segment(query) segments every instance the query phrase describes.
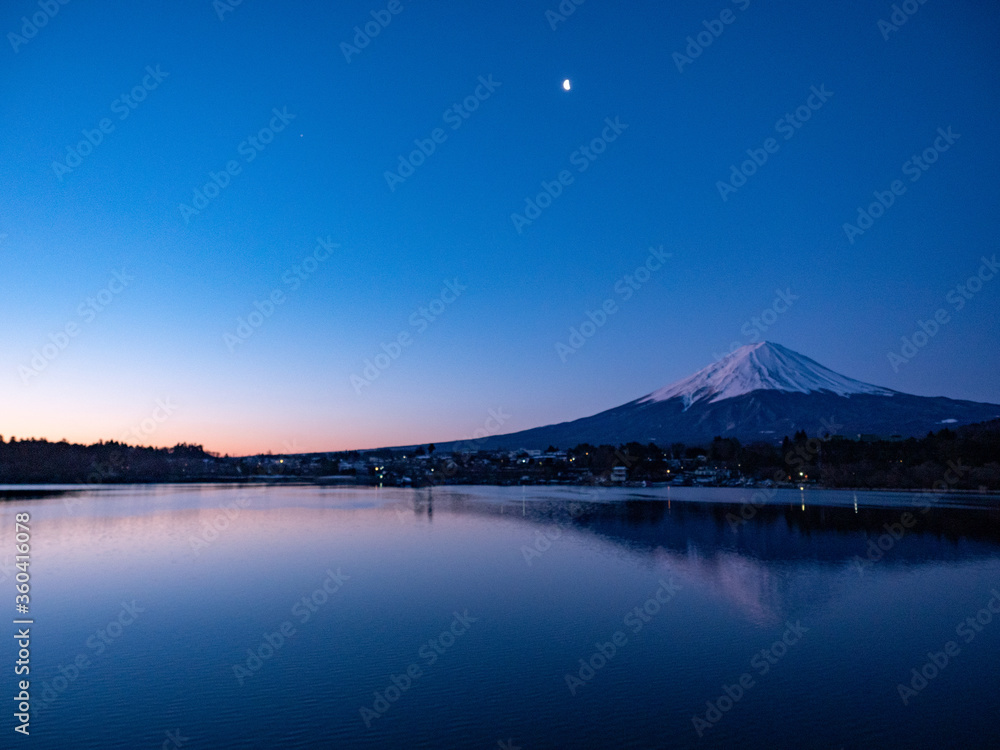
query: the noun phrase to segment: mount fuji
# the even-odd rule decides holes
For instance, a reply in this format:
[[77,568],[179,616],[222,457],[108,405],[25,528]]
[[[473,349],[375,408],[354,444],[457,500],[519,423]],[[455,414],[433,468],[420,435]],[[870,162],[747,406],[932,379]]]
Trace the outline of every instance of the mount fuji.
[[[544,449],[551,444],[565,449],[582,443],[619,444],[635,441],[665,446],[675,442],[697,444],[710,442],[715,436],[736,438],[743,442],[778,442],[802,429],[812,436],[835,434],[856,439],[860,433],[883,436],[922,437],[931,431],[1000,418],[1000,405],[906,394],[846,377],[803,355],[775,343],[761,342],[743,347],[690,376],[633,401],[589,417],[475,441],[478,449]],[[450,447],[461,448],[461,443],[449,443]]]

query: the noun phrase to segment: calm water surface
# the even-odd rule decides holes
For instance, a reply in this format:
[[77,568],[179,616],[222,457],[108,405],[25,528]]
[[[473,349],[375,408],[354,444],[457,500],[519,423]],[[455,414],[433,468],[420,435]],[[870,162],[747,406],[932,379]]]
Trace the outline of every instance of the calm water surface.
[[[28,511],[32,518],[31,739],[16,736],[10,704],[4,714],[2,747],[159,749],[173,737],[187,748],[524,748],[1000,748],[1000,512],[978,508],[975,497],[952,502],[898,494],[782,492],[766,507],[743,506],[749,494],[730,490],[594,490],[582,488],[444,488],[413,490],[295,487],[112,487],[32,496],[4,493],[1,589],[13,613],[13,514]],[[3,689],[14,695],[12,641],[1,655]]]

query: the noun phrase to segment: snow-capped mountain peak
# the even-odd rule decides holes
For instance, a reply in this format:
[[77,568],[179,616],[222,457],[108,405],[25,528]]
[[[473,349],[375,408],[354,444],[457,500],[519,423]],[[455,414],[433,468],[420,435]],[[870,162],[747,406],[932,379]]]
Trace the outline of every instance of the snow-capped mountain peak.
[[691,376],[660,389],[640,400],[640,403],[658,402],[680,397],[684,400],[685,409],[700,401],[706,400],[711,403],[740,396],[759,390],[774,390],[799,393],[826,392],[842,396],[861,394],[892,396],[895,392],[843,376],[798,353],[772,342],[761,342],[742,347]]

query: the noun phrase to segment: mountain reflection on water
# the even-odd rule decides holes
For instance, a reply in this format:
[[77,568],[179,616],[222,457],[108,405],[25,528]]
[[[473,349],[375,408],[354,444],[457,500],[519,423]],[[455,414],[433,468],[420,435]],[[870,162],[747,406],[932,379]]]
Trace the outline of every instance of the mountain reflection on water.
[[[493,498],[451,487],[415,491],[407,505],[417,519],[433,521],[434,513],[469,514],[518,521],[535,526],[541,548],[565,535],[586,534],[670,570],[725,598],[752,621],[760,625],[778,623],[804,601],[814,606],[834,593],[810,574],[819,566],[863,577],[876,566],[883,571],[995,557],[1000,551],[1000,507],[934,505],[921,495],[899,495],[893,498],[897,507],[825,506],[804,504],[800,493],[787,493],[795,502],[756,507],[724,502],[673,501],[651,496],[595,501],[592,489],[557,501],[543,496],[534,488],[532,494],[498,503]],[[532,544],[527,544],[526,559],[532,558]],[[869,498],[860,493],[861,504]]]
[[[179,728],[192,747],[496,748],[498,739],[518,747],[878,749],[924,747],[997,747],[996,659],[1000,629],[984,629],[918,699],[903,704],[896,686],[943,644],[1000,589],[1000,518],[996,498],[783,490],[758,508],[754,492],[710,489],[446,486],[415,490],[282,484],[0,487],[0,516],[31,512],[31,612],[40,636],[32,655],[32,687],[50,703],[32,722],[32,747],[125,750],[162,745],[164,731]],[[759,684],[702,737],[691,722],[748,670]],[[361,716],[413,662],[426,673],[370,727]],[[446,629],[458,612],[476,618],[469,633],[431,665],[419,649]],[[586,686],[572,693],[565,678],[620,631],[619,651]],[[807,634],[770,672],[757,672],[751,660],[794,625]],[[143,611],[100,655],[90,645],[128,603]],[[348,581],[305,621],[295,608],[332,574]],[[91,658],[91,666],[56,696],[51,688],[80,653]],[[295,635],[265,658],[254,656],[287,620]],[[651,600],[665,584],[678,592],[662,608]],[[261,669],[241,682],[234,671],[260,658]],[[641,605],[649,616],[639,631],[630,617]],[[0,686],[16,695],[10,672]],[[0,551],[8,580],[15,569]]]

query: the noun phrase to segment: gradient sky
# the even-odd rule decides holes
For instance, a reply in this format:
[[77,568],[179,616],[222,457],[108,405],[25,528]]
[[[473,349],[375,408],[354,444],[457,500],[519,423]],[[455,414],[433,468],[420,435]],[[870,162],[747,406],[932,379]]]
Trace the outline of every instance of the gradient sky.
[[[505,414],[504,432],[581,417],[635,398],[704,367],[735,344],[751,343],[746,324],[772,306],[778,289],[798,297],[764,335],[849,376],[910,393],[1000,402],[1000,330],[996,314],[1000,278],[985,282],[959,311],[946,298],[998,251],[1000,147],[997,131],[1000,13],[995,3],[930,0],[885,40],[877,22],[891,14],[890,2],[808,3],[715,0],[683,3],[587,1],[553,31],[546,16],[557,0],[483,4],[401,1],[389,25],[348,63],[341,46],[386,3],[353,0],[331,4],[245,0],[220,20],[211,0],[68,3],[25,43],[13,39],[38,3],[12,0],[0,11],[0,107],[4,129],[0,145],[0,433],[87,442],[118,437],[171,406],[165,420],[129,441],[167,446],[183,440],[228,453],[317,451],[457,439],[485,426],[491,409]],[[897,179],[906,192],[852,245],[842,227]],[[447,137],[413,175],[390,191],[384,174],[439,126]],[[716,184],[772,136],[780,149],[725,202]],[[574,182],[520,234],[510,218],[564,169]],[[912,360],[893,368],[887,356],[941,307],[950,319]],[[609,297],[619,310],[564,363],[555,348]],[[241,170],[205,209],[187,221],[178,207],[232,159]],[[404,330],[412,344],[359,394],[350,379]],[[727,8],[735,20],[681,73],[673,56]],[[115,128],[61,181],[52,166],[106,117]],[[224,339],[276,288],[286,300],[232,353]],[[581,174],[571,156],[616,118],[629,127]],[[614,288],[659,246],[673,257],[626,301]],[[961,137],[914,183],[902,169],[949,127]],[[775,123],[807,102],[814,85],[834,93],[787,141]],[[410,321],[454,278],[467,289],[423,332]],[[443,113],[476,91],[480,75],[501,85],[454,131]],[[271,122],[275,107],[295,117],[249,164],[239,145]],[[284,276],[314,250],[318,236],[341,246],[294,290]],[[120,97],[143,82],[147,66],[169,74],[123,121]],[[79,332],[40,372],[22,370],[71,322]],[[94,316],[79,311],[122,270],[134,279]]]

